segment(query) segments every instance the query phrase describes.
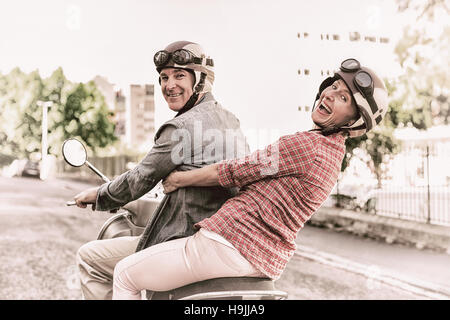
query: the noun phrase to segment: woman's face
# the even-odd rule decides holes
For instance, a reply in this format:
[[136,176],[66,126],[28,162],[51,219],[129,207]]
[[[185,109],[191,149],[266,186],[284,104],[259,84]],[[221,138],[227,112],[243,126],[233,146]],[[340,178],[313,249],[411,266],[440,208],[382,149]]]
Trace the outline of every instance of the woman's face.
[[319,99],[318,103],[311,116],[313,122],[323,128],[334,127],[339,127],[353,123],[358,114],[356,107],[352,102],[351,93],[344,81],[339,79],[335,81],[332,85],[324,89]]
[[174,111],[179,111],[186,103],[193,94],[193,89],[194,79],[193,75],[189,72],[183,69],[169,68],[165,68],[160,72],[161,87],[162,93],[170,109]]

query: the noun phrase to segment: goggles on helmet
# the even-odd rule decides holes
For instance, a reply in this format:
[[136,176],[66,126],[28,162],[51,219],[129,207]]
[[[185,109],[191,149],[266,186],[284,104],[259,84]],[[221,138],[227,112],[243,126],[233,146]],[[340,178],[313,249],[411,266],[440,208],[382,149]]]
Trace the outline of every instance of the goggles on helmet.
[[351,58],[343,61],[340,68],[343,72],[352,73],[356,72],[353,78],[353,83],[355,86],[365,98],[369,104],[372,111],[374,114],[378,109],[377,104],[373,97],[374,87],[374,82],[370,74],[364,70],[360,70],[361,68],[360,63],[355,59]]
[[[180,49],[173,52],[169,52],[165,50],[157,51],[153,59],[156,67],[161,67],[167,65],[171,58],[175,64],[181,65],[196,64],[202,65],[202,63],[204,58],[195,57],[193,53],[185,49]],[[213,66],[213,60],[209,58],[206,58],[206,65]]]

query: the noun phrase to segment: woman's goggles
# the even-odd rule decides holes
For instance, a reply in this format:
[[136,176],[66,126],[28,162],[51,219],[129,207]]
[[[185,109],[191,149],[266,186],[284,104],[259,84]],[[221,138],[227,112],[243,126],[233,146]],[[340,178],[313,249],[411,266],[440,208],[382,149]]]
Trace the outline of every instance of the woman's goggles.
[[[373,96],[374,90],[374,82],[371,75],[367,72],[361,69],[360,63],[356,59],[350,58],[351,59],[344,60],[341,65],[341,71],[348,73],[356,73],[353,77],[353,83],[366,100],[371,110],[372,115],[375,115],[379,108]],[[377,125],[383,118],[379,115],[375,120]],[[367,124],[369,130],[371,127],[368,126],[371,124]]]
[[374,84],[373,80],[370,74],[364,70],[360,70],[361,68],[360,63],[355,59],[351,58],[343,61],[340,68],[343,72],[350,73],[357,72],[353,78],[353,83],[363,95],[367,98],[373,96]]
[[[196,64],[202,65],[203,60],[205,58],[201,58],[197,57],[191,52],[185,49],[180,49],[173,52],[169,52],[164,50],[158,51],[154,56],[154,62],[157,67],[161,67],[167,65],[171,58],[175,64],[181,65]],[[206,60],[206,65],[213,66],[213,60],[207,57]]]

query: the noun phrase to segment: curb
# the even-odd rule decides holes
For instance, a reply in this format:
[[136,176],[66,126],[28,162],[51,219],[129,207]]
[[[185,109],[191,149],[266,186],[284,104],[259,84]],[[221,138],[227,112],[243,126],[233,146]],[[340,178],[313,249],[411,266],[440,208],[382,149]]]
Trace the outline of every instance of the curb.
[[376,282],[378,281],[409,292],[427,297],[431,299],[442,300],[450,300],[450,288],[443,286],[437,285],[433,283],[401,275],[381,268],[375,265],[367,265],[359,263],[328,253],[316,250],[309,247],[298,245],[295,255],[323,264],[355,273],[367,277],[367,285],[369,286],[376,287]]
[[324,227],[341,231],[345,231],[354,234],[371,238],[380,239],[388,243],[396,243],[412,245],[419,249],[431,249],[450,254],[450,227],[422,223],[383,216],[375,215],[337,208],[322,207],[310,218],[309,223],[314,226]]

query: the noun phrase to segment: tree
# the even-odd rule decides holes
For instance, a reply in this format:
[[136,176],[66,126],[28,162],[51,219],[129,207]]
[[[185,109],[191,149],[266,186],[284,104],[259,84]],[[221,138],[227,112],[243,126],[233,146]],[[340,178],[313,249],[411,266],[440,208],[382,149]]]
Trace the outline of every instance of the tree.
[[92,81],[86,84],[80,83],[68,94],[66,103],[60,107],[59,113],[62,118],[60,122],[55,123],[55,127],[61,128],[63,133],[63,138],[78,137],[82,140],[95,152],[98,148],[103,148],[117,140],[117,138],[114,134],[114,125],[110,120],[114,114],[108,110],[103,96],[96,87],[95,83]]
[[32,153],[41,153],[42,125],[42,107],[37,105],[37,101],[50,101],[54,104],[48,111],[48,142],[50,154],[59,155],[62,142],[69,137],[78,136],[95,152],[99,148],[103,148],[115,141],[114,126],[110,119],[111,113],[107,108],[104,98],[93,82],[74,84],[65,77],[62,68],[55,70],[49,78],[42,79],[37,71],[26,74],[16,67],[9,74],[0,76],[0,153],[19,158],[29,158]]
[[380,187],[383,174],[383,164],[400,149],[399,141],[394,140],[393,131],[397,127],[412,126],[422,130],[436,124],[448,124],[450,120],[450,102],[449,96],[450,78],[447,73],[450,68],[450,27],[443,28],[439,37],[430,35],[430,30],[436,31],[436,28],[430,27],[439,10],[449,13],[446,2],[442,0],[423,1],[405,0],[398,0],[399,12],[407,10],[415,10],[417,14],[417,21],[428,21],[426,23],[409,26],[404,29],[404,37],[396,44],[395,53],[404,72],[398,79],[385,79],[385,83],[389,93],[390,100],[388,113],[380,126],[361,137],[346,140],[346,153],[341,169],[342,173],[346,168],[355,154],[355,150],[359,148],[365,149],[370,158],[367,163],[376,177]]
[[42,110],[38,107],[36,103],[42,95],[43,85],[42,80],[37,70],[27,75],[18,68],[14,68],[10,73],[3,77],[0,83],[0,104],[1,116],[0,129],[1,151],[6,154],[21,157],[27,157],[31,154],[40,150],[40,145]]
[[448,72],[450,68],[450,25],[438,26],[439,20],[448,21],[450,10],[445,0],[416,1],[412,0],[397,0],[399,5],[399,11],[413,10],[417,16],[415,24],[404,29],[404,35],[395,48],[395,52],[404,71],[397,83],[398,90],[403,96],[403,104],[412,112],[408,122],[418,129],[425,129],[432,125],[449,124],[450,118],[450,103],[449,99],[450,79]]
[[[351,160],[356,154],[356,149],[363,149],[369,157],[359,159],[367,164],[376,178],[378,183],[378,187],[381,187],[382,181],[385,171],[384,164],[400,150],[400,142],[395,139],[393,133],[394,129],[409,119],[410,113],[403,109],[401,100],[394,99],[390,99],[389,109],[382,123],[367,133],[362,136],[348,139],[346,141],[346,153],[340,170],[344,172]],[[392,97],[394,93],[397,89],[392,82],[385,81],[389,96]]]

